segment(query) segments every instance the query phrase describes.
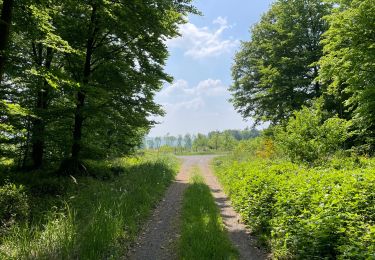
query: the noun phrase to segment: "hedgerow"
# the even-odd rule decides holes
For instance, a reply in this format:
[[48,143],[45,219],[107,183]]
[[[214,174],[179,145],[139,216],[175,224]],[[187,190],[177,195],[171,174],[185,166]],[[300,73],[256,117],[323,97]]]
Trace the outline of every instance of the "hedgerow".
[[214,164],[216,172],[230,197],[234,206],[241,214],[243,219],[251,228],[254,233],[262,237],[271,250],[275,259],[375,259],[375,172],[374,168],[375,160],[365,159],[348,159],[339,164],[337,160],[320,167],[311,168],[299,165],[283,160],[275,160],[255,158],[251,160],[241,162],[228,158],[218,158]]

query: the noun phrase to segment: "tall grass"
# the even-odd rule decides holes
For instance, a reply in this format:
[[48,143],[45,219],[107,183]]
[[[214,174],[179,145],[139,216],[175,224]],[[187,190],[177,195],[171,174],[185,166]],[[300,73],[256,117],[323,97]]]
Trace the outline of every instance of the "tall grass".
[[[68,189],[66,194],[55,200],[54,206],[34,220],[27,223],[15,225],[0,240],[0,259],[119,259],[125,252],[127,247],[136,237],[142,222],[148,217],[153,206],[163,195],[166,188],[174,177],[178,167],[176,161],[170,158],[162,157],[151,157],[147,156],[139,159],[122,159],[105,165],[116,169],[119,176],[110,178],[105,181],[90,177],[76,179]],[[106,166],[102,166],[97,174],[101,175],[106,170]],[[38,203],[43,203],[43,199],[39,199]],[[110,175],[109,171],[104,176]]]
[[179,244],[179,253],[181,259],[238,259],[238,253],[231,243],[227,235],[219,210],[216,205],[213,197],[208,186],[204,184],[203,177],[199,173],[197,169],[195,169],[195,173],[191,179],[191,184],[187,189],[184,195],[182,217],[182,233]]
[[75,222],[74,213],[69,208],[67,204],[64,213],[48,212],[46,217],[46,221],[43,225],[37,226],[32,226],[28,224],[15,225],[10,231],[8,236],[3,239],[0,249],[0,253],[1,259],[64,259],[68,258],[74,245],[75,239],[74,220]]

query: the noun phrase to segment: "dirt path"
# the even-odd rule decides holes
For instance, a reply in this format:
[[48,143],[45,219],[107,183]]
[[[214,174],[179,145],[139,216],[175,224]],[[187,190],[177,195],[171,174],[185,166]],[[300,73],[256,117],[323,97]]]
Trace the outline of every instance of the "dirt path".
[[198,162],[197,163],[199,167],[207,185],[209,186],[211,191],[220,210],[223,221],[233,245],[236,247],[240,254],[240,259],[249,260],[258,260],[267,259],[266,254],[257,248],[255,238],[251,236],[249,231],[243,223],[241,223],[240,216],[236,213],[232,207],[229,199],[223,191],[221,186],[216,177],[211,170],[210,163],[214,156],[206,156],[202,157],[197,157]]
[[179,158],[183,159],[181,170],[177,177],[175,182],[169,187],[164,198],[155,210],[153,215],[143,230],[134,248],[130,250],[127,259],[138,260],[164,260],[177,259],[176,246],[176,242],[180,236],[179,231],[179,220],[181,212],[183,195],[186,188],[187,188],[192,166],[199,166],[207,184],[210,188],[217,204],[220,209],[223,221],[228,231],[229,237],[240,253],[242,259],[250,260],[261,259],[267,259],[261,251],[255,247],[255,241],[249,234],[246,228],[240,221],[238,214],[234,211],[216,178],[213,174],[209,165],[214,156],[185,156]]
[[183,194],[188,185],[190,172],[194,162],[190,160],[184,160],[180,172],[177,176],[176,179],[168,189],[164,199],[159,204],[155,210],[151,218],[142,231],[141,235],[138,239],[134,248],[130,250],[127,259],[142,260],[162,260],[177,259],[176,248],[176,242],[179,237],[179,221],[182,205]]

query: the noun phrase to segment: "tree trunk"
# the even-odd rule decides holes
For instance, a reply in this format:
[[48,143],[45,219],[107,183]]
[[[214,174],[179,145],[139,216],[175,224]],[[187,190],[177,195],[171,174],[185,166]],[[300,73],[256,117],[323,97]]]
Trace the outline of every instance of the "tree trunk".
[[12,15],[14,0],[3,0],[3,4],[2,9],[0,20],[0,84],[2,84],[5,64],[6,56],[5,52],[8,44],[9,39],[11,22],[12,18]]
[[[80,152],[82,148],[81,142],[82,138],[82,131],[84,119],[83,112],[85,104],[86,94],[83,88],[77,92],[77,103],[75,111],[75,117],[73,135],[73,142],[71,152],[71,158],[73,162],[78,162],[79,158]],[[92,8],[91,18],[89,27],[89,31],[86,48],[86,55],[83,74],[83,87],[85,88],[89,82],[89,79],[91,75],[91,63],[93,52],[94,46],[94,42],[96,30],[96,12],[97,10],[95,5]]]
[[83,107],[84,109],[86,95],[84,91],[79,91],[77,94],[77,103],[75,113],[74,129],[73,134],[73,143],[71,151],[71,159],[74,161],[78,161],[81,148],[82,130],[84,118],[83,115]]
[[[43,118],[43,115],[47,109],[48,103],[48,98],[50,90],[50,86],[47,81],[43,81],[43,86],[38,92],[37,96],[36,109],[37,118],[33,120],[32,137],[33,135],[32,144],[32,151],[33,167],[36,169],[41,167],[43,162],[44,149],[45,145],[45,122]],[[51,67],[53,57],[53,53],[52,48],[47,48],[47,50],[44,67],[48,71]]]
[[24,169],[26,168],[29,152],[29,147],[31,131],[31,119],[29,118],[27,118],[27,134],[24,147],[23,148],[23,149],[19,149],[22,151],[23,150],[23,154],[22,165],[20,163],[19,167],[22,167],[20,168]]

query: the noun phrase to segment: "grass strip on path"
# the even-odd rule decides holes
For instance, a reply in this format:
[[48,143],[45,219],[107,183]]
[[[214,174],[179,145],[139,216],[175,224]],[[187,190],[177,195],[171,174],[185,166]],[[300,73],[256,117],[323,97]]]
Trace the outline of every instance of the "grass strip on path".
[[181,259],[238,259],[238,253],[231,243],[227,235],[219,210],[216,205],[213,197],[208,186],[204,184],[203,177],[199,174],[199,170],[195,167],[194,173],[191,179],[191,184],[187,189],[184,195],[182,215],[182,233],[179,245],[179,253]]

